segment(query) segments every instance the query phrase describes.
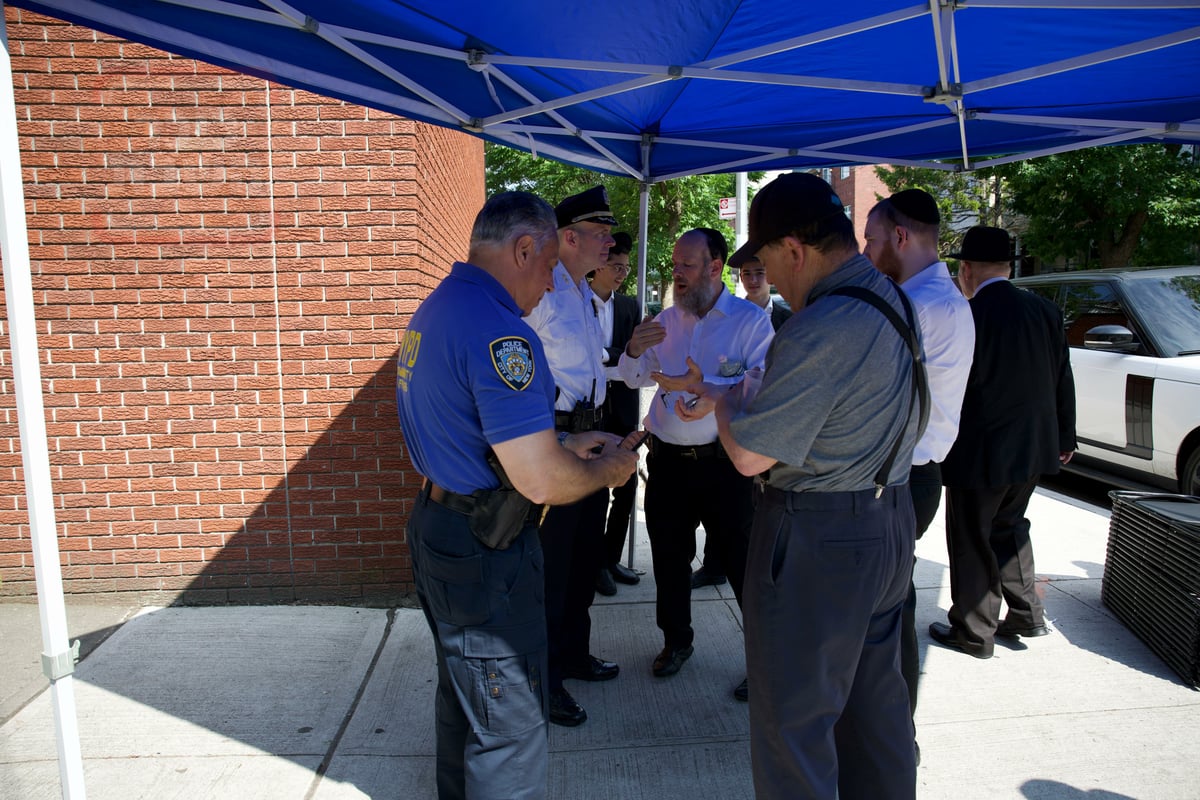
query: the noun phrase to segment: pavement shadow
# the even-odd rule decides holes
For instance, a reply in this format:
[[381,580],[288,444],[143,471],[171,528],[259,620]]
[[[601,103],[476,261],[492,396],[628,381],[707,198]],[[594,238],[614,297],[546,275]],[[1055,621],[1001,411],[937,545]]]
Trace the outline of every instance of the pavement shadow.
[[1076,646],[1151,676],[1187,686],[1186,682],[1133,631],[1104,604],[1101,596],[1105,565],[1090,561],[1074,560],[1073,564],[1081,569],[1087,577],[1083,578],[1077,575],[1039,575],[1039,585],[1045,588],[1048,612],[1054,631]]
[[1057,781],[1044,779],[1035,779],[1024,782],[1021,787],[1022,795],[1029,800],[1138,800],[1130,796],[1101,789],[1082,790]]

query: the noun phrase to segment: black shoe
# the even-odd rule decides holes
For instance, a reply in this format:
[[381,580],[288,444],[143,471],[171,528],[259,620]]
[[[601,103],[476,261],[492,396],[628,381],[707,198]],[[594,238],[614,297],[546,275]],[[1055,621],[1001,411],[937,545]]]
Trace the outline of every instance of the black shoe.
[[587,713],[564,688],[550,691],[549,714],[550,723],[568,727],[575,727],[587,721]]
[[703,565],[691,575],[691,589],[700,588],[704,586],[717,586],[725,584],[727,581],[726,575],[708,571]]
[[736,700],[743,702],[748,702],[748,678],[742,681],[733,691],[733,695]]
[[916,740],[914,740],[915,762],[918,767],[921,763],[921,752],[919,744]]
[[629,585],[637,585],[640,581],[640,576],[633,570],[621,564],[617,563],[609,567],[612,577],[617,582]]
[[979,659],[987,659],[993,656],[994,645],[990,642],[973,642],[967,639],[962,631],[946,624],[934,622],[929,626],[929,635],[938,643],[950,648],[955,649]]
[[605,681],[615,678],[619,673],[619,665],[613,662],[605,661],[590,655],[587,661],[583,666],[574,668],[567,668],[563,670],[564,677],[594,682]]
[[605,568],[600,568],[597,572],[595,583],[595,590],[600,594],[606,596],[614,596],[617,591],[613,576],[609,570]]
[[1009,638],[1017,637],[1030,638],[1048,635],[1051,632],[1045,624],[1023,626],[1018,624],[1012,624],[1007,621],[1003,621],[999,623],[994,636]]
[[676,674],[681,668],[684,662],[693,654],[694,650],[692,646],[678,648],[667,646],[655,657],[652,668],[653,674],[657,677],[665,677]]

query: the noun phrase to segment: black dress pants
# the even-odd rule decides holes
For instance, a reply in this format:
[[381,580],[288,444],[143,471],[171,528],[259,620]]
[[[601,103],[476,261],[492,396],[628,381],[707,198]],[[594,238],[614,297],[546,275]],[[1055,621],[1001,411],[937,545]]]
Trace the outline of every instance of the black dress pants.
[[1024,483],[997,487],[971,488],[947,487],[947,541],[949,554],[952,604],[948,617],[951,625],[962,630],[972,642],[993,643],[1003,598],[1009,608],[1007,620],[1021,628],[1044,624],[1044,607],[1036,592],[1036,580],[1029,524],[1025,511],[1038,482],[1035,477]]
[[648,476],[645,498],[645,510],[657,591],[657,623],[663,633],[665,645],[679,648],[691,646],[694,636],[690,614],[691,580],[691,563],[696,553],[696,529],[703,524],[707,536],[717,548],[740,606],[750,530],[753,518],[753,479],[740,474],[724,454],[713,453],[697,457],[682,455],[685,450],[655,441],[647,458]]
[[601,561],[601,551],[609,489],[604,488],[572,504],[551,507],[540,527],[540,536],[545,565],[545,601],[549,651],[548,686],[552,691],[561,688],[565,668],[587,666],[591,625],[590,610],[594,596],[596,570]]
[[[916,539],[920,538],[931,523],[940,505],[942,490],[940,465],[934,461],[912,467],[909,484],[916,521]],[[915,623],[915,610],[916,602],[915,585],[910,577],[908,596],[902,610],[901,625],[901,669],[909,690],[910,710],[915,715],[920,670],[919,649]]]

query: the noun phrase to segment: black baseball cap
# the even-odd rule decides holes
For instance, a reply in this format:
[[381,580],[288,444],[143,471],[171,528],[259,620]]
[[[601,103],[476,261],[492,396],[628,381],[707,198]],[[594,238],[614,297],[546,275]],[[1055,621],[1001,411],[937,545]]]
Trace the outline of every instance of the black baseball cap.
[[832,216],[846,214],[842,202],[829,184],[814,174],[793,172],[781,175],[758,191],[751,204],[748,222],[748,240],[729,260],[729,264],[735,268],[757,256],[757,251],[770,242],[783,237],[804,226]]

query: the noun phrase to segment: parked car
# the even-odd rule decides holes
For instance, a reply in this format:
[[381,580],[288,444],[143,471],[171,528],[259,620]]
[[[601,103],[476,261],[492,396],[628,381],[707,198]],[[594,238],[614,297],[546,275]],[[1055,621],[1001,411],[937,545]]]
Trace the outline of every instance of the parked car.
[[1067,468],[1090,474],[1093,470],[1187,494],[1200,494],[1200,266],[1062,272],[1014,279],[1012,283],[1054,301],[1062,311],[1076,387],[1078,453]]

